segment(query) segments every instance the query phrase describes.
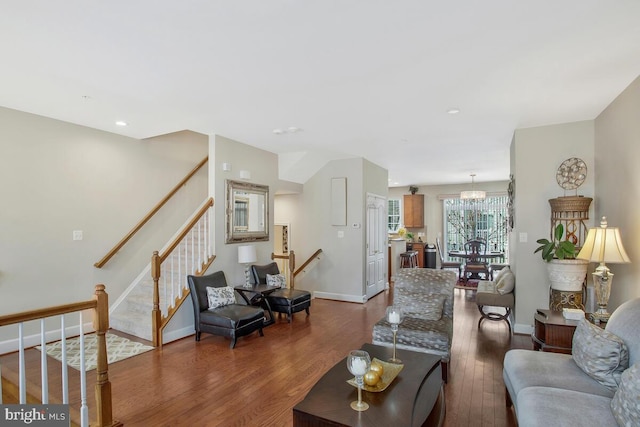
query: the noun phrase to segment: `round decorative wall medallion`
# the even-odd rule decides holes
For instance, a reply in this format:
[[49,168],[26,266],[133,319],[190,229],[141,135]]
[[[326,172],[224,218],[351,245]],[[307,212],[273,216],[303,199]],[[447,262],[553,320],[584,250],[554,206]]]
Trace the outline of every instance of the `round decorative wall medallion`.
[[573,157],[563,161],[557,171],[556,178],[559,185],[565,190],[574,190],[584,183],[587,175],[587,170],[586,163],[581,159]]

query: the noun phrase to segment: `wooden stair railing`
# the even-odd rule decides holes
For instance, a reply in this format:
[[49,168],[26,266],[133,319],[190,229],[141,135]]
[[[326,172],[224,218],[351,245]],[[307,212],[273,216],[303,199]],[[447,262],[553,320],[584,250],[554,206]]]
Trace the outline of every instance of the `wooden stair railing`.
[[201,168],[208,162],[208,155],[195,167],[159,202],[136,225],[99,261],[93,265],[97,268],[102,268],[131,238],[156,214],[187,182]]
[[[190,293],[187,283],[187,275],[202,275],[215,259],[211,249],[211,214],[214,203],[213,198],[209,198],[175,238],[162,253],[154,250],[151,261],[151,274],[153,281],[152,337],[154,347],[162,346],[162,333],[164,329]],[[194,239],[196,233],[199,240],[199,246],[203,243],[205,252],[192,253],[189,258],[187,246],[184,254],[179,253],[180,259],[184,259],[184,266],[180,260],[178,268],[179,275],[177,284],[174,280],[175,269],[171,264],[167,268],[171,276],[168,284],[165,280],[164,287],[168,311],[164,315],[160,309],[160,281],[164,264],[175,251],[190,243],[185,240],[190,236],[192,252],[195,246]]]
[[287,254],[282,254],[280,255],[272,253],[271,258],[272,260],[277,259],[282,259],[286,260],[289,273],[289,285],[291,289],[295,289],[295,277],[301,273],[313,262],[320,259],[320,255],[322,254],[322,249],[319,249],[296,270],[295,265],[295,255],[294,251],[291,251]]
[[295,286],[295,279],[293,274],[295,267],[295,254],[293,250],[286,254],[282,254],[280,255],[272,253],[270,258],[273,260],[278,259],[282,259],[287,260],[288,267],[289,271],[289,287],[294,290]]
[[308,258],[294,273],[294,276],[298,276],[301,273],[305,272],[305,269],[313,262],[321,259],[320,256],[323,252],[322,249],[318,249],[315,253]]
[[[81,320],[83,310],[93,310],[93,325],[97,339],[97,361],[95,390],[96,420],[91,424],[99,427],[116,426],[123,426],[120,422],[113,420],[112,411],[112,398],[111,385],[108,375],[108,366],[106,342],[105,334],[109,328],[109,312],[108,297],[103,284],[95,285],[95,291],[92,300],[51,307],[8,315],[0,316],[0,327],[17,324],[20,332],[19,345],[20,370],[19,377],[19,385],[7,382],[7,386],[14,388],[7,393],[18,397],[21,404],[35,401],[40,402],[32,393],[28,394],[26,388],[26,375],[24,359],[24,344],[22,340],[22,323],[38,319],[44,325],[44,319],[56,316],[61,316],[61,325],[64,325],[64,314],[79,312]],[[46,359],[43,352],[41,371],[46,374]],[[88,420],[88,411],[86,407],[81,410],[82,418]],[[48,389],[43,386],[43,401],[48,398]],[[44,342],[45,326],[41,326],[41,338]],[[61,327],[63,334],[65,327]],[[63,365],[63,370],[68,368]]]

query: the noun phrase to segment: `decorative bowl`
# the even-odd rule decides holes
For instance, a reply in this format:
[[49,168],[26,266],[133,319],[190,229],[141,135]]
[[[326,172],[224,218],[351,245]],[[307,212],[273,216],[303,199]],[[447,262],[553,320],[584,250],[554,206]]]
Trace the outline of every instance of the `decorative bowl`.
[[[370,386],[364,383],[363,389],[364,391],[375,392],[381,392],[385,390],[393,381],[404,367],[404,364],[397,364],[385,362],[375,358],[371,362],[377,362],[383,366],[383,374],[377,384],[373,386]],[[352,386],[357,387],[357,382],[356,384],[355,377],[346,381]]]

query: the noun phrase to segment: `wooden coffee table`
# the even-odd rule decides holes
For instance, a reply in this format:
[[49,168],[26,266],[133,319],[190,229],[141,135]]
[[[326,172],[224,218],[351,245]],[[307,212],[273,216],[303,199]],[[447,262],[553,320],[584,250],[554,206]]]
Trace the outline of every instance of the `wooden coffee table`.
[[[348,426],[394,427],[409,426],[442,426],[445,409],[440,357],[433,355],[397,349],[397,355],[403,362],[404,368],[385,391],[379,392],[362,392],[363,400],[369,404],[369,409],[363,412],[358,412],[350,408],[350,402],[357,400],[357,389],[346,382],[353,376],[347,370],[346,357],[329,370],[313,387],[304,399],[293,408],[293,427]],[[368,352],[371,357],[385,361],[391,358],[393,349],[371,344],[363,344],[362,349]]]

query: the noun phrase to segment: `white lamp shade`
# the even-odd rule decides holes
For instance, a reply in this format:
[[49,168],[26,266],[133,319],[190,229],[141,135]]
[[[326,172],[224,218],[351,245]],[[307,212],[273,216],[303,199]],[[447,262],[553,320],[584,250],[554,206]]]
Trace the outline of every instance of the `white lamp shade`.
[[238,262],[242,264],[246,264],[253,263],[257,261],[256,248],[252,245],[245,246],[238,246]]
[[460,194],[460,198],[463,199],[485,199],[486,197],[486,192],[484,191],[476,190],[473,190],[469,191],[462,191]]
[[596,227],[589,230],[584,244],[577,257],[577,258],[589,260],[590,262],[607,263],[629,263],[630,259],[627,254],[622,244],[620,233],[617,227],[607,228],[605,219],[605,227]]

